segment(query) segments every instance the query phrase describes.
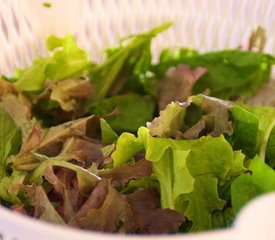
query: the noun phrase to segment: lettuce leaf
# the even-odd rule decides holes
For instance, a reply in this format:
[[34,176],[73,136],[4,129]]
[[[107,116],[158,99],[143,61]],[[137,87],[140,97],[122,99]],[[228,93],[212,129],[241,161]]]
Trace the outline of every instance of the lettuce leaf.
[[234,132],[232,138],[233,142],[232,143],[235,148],[239,149],[243,149],[244,152],[248,157],[253,158],[257,153],[264,161],[265,158],[268,142],[271,132],[275,125],[275,109],[271,107],[261,107],[245,105],[240,105],[236,104],[232,109],[232,114],[234,121]]
[[[140,51],[142,56],[138,61],[134,60],[136,63],[134,69],[135,74],[139,73],[140,69],[143,69],[145,64],[146,65],[151,62],[151,56],[148,51],[152,38],[156,36],[159,33],[165,30],[171,26],[171,21],[162,25],[152,29],[148,32],[128,37],[122,40],[121,46],[113,51],[104,62],[91,68],[91,80],[93,84],[95,91],[94,100],[98,101],[106,97],[111,94],[112,95],[118,94],[127,80],[129,79],[128,77],[124,78],[120,75],[125,68],[124,67],[127,62],[130,61],[133,56],[140,56]],[[126,39],[128,44],[124,46],[125,41]]]
[[69,77],[79,77],[83,76],[88,69],[90,67],[91,63],[86,52],[78,47],[72,35],[68,35],[63,38],[59,38],[54,36],[50,36],[47,40],[47,46],[48,50],[52,52],[46,57],[39,57],[33,61],[32,65],[21,71],[20,72],[15,83],[16,88],[21,91],[32,92],[41,91],[44,89],[47,79],[55,81],[62,80]]
[[64,221],[56,210],[53,205],[48,198],[47,194],[42,186],[38,186],[32,185],[27,190],[27,194],[29,195],[30,201],[30,205],[34,207],[34,217],[43,220],[54,223],[59,223],[57,224],[65,225]]
[[233,210],[235,214],[239,212],[242,207],[248,202],[257,196],[268,192],[275,191],[275,171],[262,161],[262,160],[259,156],[255,156],[250,162],[248,166],[249,172],[245,174],[242,174],[235,179],[232,183],[231,188],[232,202]]
[[[140,126],[145,126],[146,122],[152,120],[154,113],[156,104],[154,99],[149,96],[142,96],[135,94],[125,94],[112,97],[106,98],[89,106],[88,112],[104,118],[113,130],[119,134],[125,131],[130,132],[136,132]],[[111,115],[112,112],[115,112],[114,116]],[[110,114],[110,116],[107,115]]]
[[210,91],[210,95],[223,99],[229,99],[241,96],[247,98],[253,95],[260,87],[264,83],[268,82],[271,72],[271,68],[275,63],[275,58],[272,56],[261,52],[245,51],[232,49],[234,50],[228,50],[203,53],[196,53],[190,50],[185,53],[187,54],[179,54],[176,56],[172,54],[167,54],[168,49],[166,50],[165,58],[160,58],[160,63],[155,65],[153,71],[161,78],[163,77],[165,72],[169,67],[178,65],[179,64],[188,64],[191,68],[202,67],[207,68],[207,73],[200,78],[196,83],[193,89],[193,94],[201,93],[208,89]]
[[126,134],[120,136],[116,151],[112,154],[115,165],[120,165],[132,158],[135,154],[141,150],[143,145],[145,149],[145,158],[153,163],[153,172],[160,185],[161,199],[162,208],[167,208],[174,209],[182,213],[192,224],[191,231],[195,231],[211,229],[211,214],[217,210],[222,210],[225,205],[226,201],[220,198],[218,192],[218,186],[230,180],[240,173],[244,171],[243,165],[244,155],[239,152],[236,154],[230,145],[223,136],[214,138],[210,136],[201,138],[196,140],[173,140],[169,138],[156,138],[151,136],[147,128],[141,127],[138,132],[138,137],[130,137]]
[[0,108],[0,180],[4,177],[6,173],[7,163],[7,158],[11,155],[16,153],[19,149],[21,142],[21,132],[9,114],[2,108]]

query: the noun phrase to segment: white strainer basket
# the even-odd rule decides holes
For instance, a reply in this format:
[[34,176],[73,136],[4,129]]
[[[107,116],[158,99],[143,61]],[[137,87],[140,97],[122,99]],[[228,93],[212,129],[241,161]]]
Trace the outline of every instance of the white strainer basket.
[[[153,44],[153,51],[155,60],[163,47],[174,46],[184,46],[198,49],[202,51],[246,46],[250,33],[256,26],[261,25],[266,29],[267,35],[266,52],[275,54],[275,0],[131,0],[50,0],[46,2],[52,5],[49,9],[42,4],[46,1],[36,0],[0,0],[0,74],[12,74],[15,67],[22,67],[28,65],[37,54],[44,54],[45,50],[44,45],[46,37],[52,34],[60,36],[70,33],[74,35],[79,45],[90,53],[92,61],[100,61],[103,56],[103,49],[116,44],[120,38],[131,33],[137,33],[146,30],[170,20],[174,21],[174,26],[156,38]],[[275,194],[270,194],[253,201],[242,212],[231,229],[197,234],[181,235],[154,236],[154,239],[211,240],[218,239],[222,240],[265,239],[275,239]],[[148,236],[122,236],[81,231],[61,227],[31,219],[11,212],[0,206],[0,240],[47,240],[52,239],[65,240],[82,240],[147,239],[152,238]]]

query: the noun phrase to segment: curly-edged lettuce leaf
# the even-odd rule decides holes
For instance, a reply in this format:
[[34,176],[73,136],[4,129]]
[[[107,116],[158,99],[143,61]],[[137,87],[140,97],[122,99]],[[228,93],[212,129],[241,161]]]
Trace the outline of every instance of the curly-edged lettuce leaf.
[[174,102],[168,104],[164,110],[160,111],[160,116],[153,119],[153,121],[147,124],[149,129],[152,136],[163,137],[171,137],[176,138],[179,133],[179,132],[183,125],[183,120],[185,115],[186,109],[189,105],[190,104],[188,101],[184,103]]
[[50,60],[41,57],[37,57],[33,62],[32,65],[20,71],[20,73],[16,80],[15,85],[18,90],[23,91],[30,91],[28,92],[38,91],[43,89],[45,85],[46,79],[45,71],[46,67]]
[[154,177],[158,180],[160,185],[161,201],[162,208],[167,208],[174,209],[182,213],[192,224],[191,231],[195,231],[211,229],[211,213],[217,210],[222,210],[225,205],[226,201],[220,198],[218,192],[218,186],[225,184],[225,182],[230,181],[237,175],[244,171],[243,163],[244,155],[239,152],[234,152],[232,148],[222,135],[219,137],[214,138],[210,136],[200,138],[196,140],[174,140],[170,138],[164,138],[152,137],[147,128],[141,127],[138,132],[138,137],[126,134],[120,136],[117,147],[112,156],[114,160],[114,165],[120,165],[130,160],[137,152],[141,151],[143,146],[145,150],[145,159],[151,161],[153,165],[153,171]]
[[222,134],[231,135],[233,131],[232,126],[232,122],[230,118],[230,110],[232,106],[230,102],[200,94],[200,95],[193,96],[183,103],[175,102],[168,104],[164,110],[160,111],[160,116],[155,118],[152,122],[147,123],[148,128],[152,136],[163,137],[169,137],[179,139],[196,139],[204,135],[210,135],[214,137],[219,136]]
[[231,225],[233,221],[235,216],[234,215],[232,208],[226,208],[221,211],[215,211],[212,215],[211,222],[212,220],[212,225],[213,229],[221,229],[225,227],[227,227]]
[[12,175],[3,177],[1,181],[0,182],[0,198],[10,204],[19,204],[21,203],[21,199],[18,196],[19,190],[17,189],[12,189],[12,186],[18,184],[22,184],[26,176],[26,173],[19,171],[15,171],[17,170],[13,169]]
[[[49,64],[46,67],[45,72],[46,76],[50,79],[57,80],[61,80],[70,77],[77,77],[82,76],[87,69],[90,65],[88,54],[83,50],[78,47],[72,35],[68,35],[64,38],[59,38],[54,36],[50,36],[47,40],[47,47],[49,51],[54,51],[54,53]],[[62,50],[58,50],[59,47]]]
[[248,202],[257,196],[268,192],[275,191],[275,171],[262,161],[263,160],[256,155],[251,161],[248,168],[250,170],[248,173],[242,174],[235,179],[232,183],[231,188],[231,199],[234,213],[236,213]]
[[68,35],[63,38],[59,38],[54,36],[50,36],[47,40],[47,49],[51,52],[48,57],[39,57],[33,61],[32,65],[21,71],[17,77],[17,81],[15,83],[16,88],[22,91],[31,92],[40,91],[44,89],[45,85],[47,79],[56,81],[58,80],[62,80],[69,77],[79,77],[83,76],[90,66],[91,64],[87,53],[83,50],[78,47],[72,35]]
[[122,164],[124,165],[120,166],[110,169],[102,169],[98,171],[97,175],[102,178],[107,179],[108,179],[112,182],[113,186],[122,186],[126,183],[131,179],[138,179],[146,177],[149,177],[152,173],[152,166],[151,162],[144,160],[139,160],[138,162],[134,163]]
[[65,111],[73,111],[76,109],[80,102],[82,102],[88,99],[92,92],[92,87],[90,82],[88,79],[74,78],[68,78],[66,79],[58,82],[52,87],[52,91],[50,97],[50,99],[55,101],[59,103],[60,107]]

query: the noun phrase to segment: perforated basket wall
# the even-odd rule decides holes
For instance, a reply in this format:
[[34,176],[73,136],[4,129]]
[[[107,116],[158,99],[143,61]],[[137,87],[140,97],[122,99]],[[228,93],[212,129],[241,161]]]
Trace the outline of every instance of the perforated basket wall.
[[201,49],[201,51],[234,47],[247,44],[248,37],[253,29],[260,24],[266,29],[268,38],[265,51],[275,54],[275,0],[269,0],[150,0],[79,0],[56,0],[46,1],[52,4],[50,8],[45,7],[42,0],[0,0],[0,48],[1,52],[0,63],[0,73],[12,73],[14,67],[28,64],[37,53],[43,53],[45,40],[48,35],[53,34],[61,36],[70,33],[74,34],[79,44],[91,54],[91,58],[98,61],[102,59],[104,48],[116,44],[121,37],[131,33],[135,33],[146,30],[169,20],[174,21],[174,26],[156,39],[153,44],[153,50],[156,58],[158,51],[165,46],[183,46]]

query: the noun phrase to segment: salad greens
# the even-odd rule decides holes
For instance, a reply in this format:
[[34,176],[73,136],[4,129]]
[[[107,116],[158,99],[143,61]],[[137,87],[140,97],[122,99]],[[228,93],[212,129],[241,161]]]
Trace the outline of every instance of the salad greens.
[[[165,49],[161,52],[158,63],[152,63],[151,43],[155,36],[170,27],[170,22],[149,31],[122,39],[118,47],[106,50],[106,59],[100,63],[93,63],[86,52],[78,47],[71,35],[61,38],[50,35],[46,44],[48,51],[47,55],[37,57],[32,64],[24,69],[16,69],[13,79],[3,76],[0,82],[0,203],[16,211],[38,219],[82,229],[110,232],[143,234],[187,232],[201,231],[227,227],[231,225],[241,208],[251,199],[261,194],[275,190],[275,106],[257,106],[248,104],[252,97],[270,80],[271,70],[275,62],[275,57],[264,52],[241,49],[231,49],[203,53],[189,48]],[[255,39],[250,39],[251,49]]]

